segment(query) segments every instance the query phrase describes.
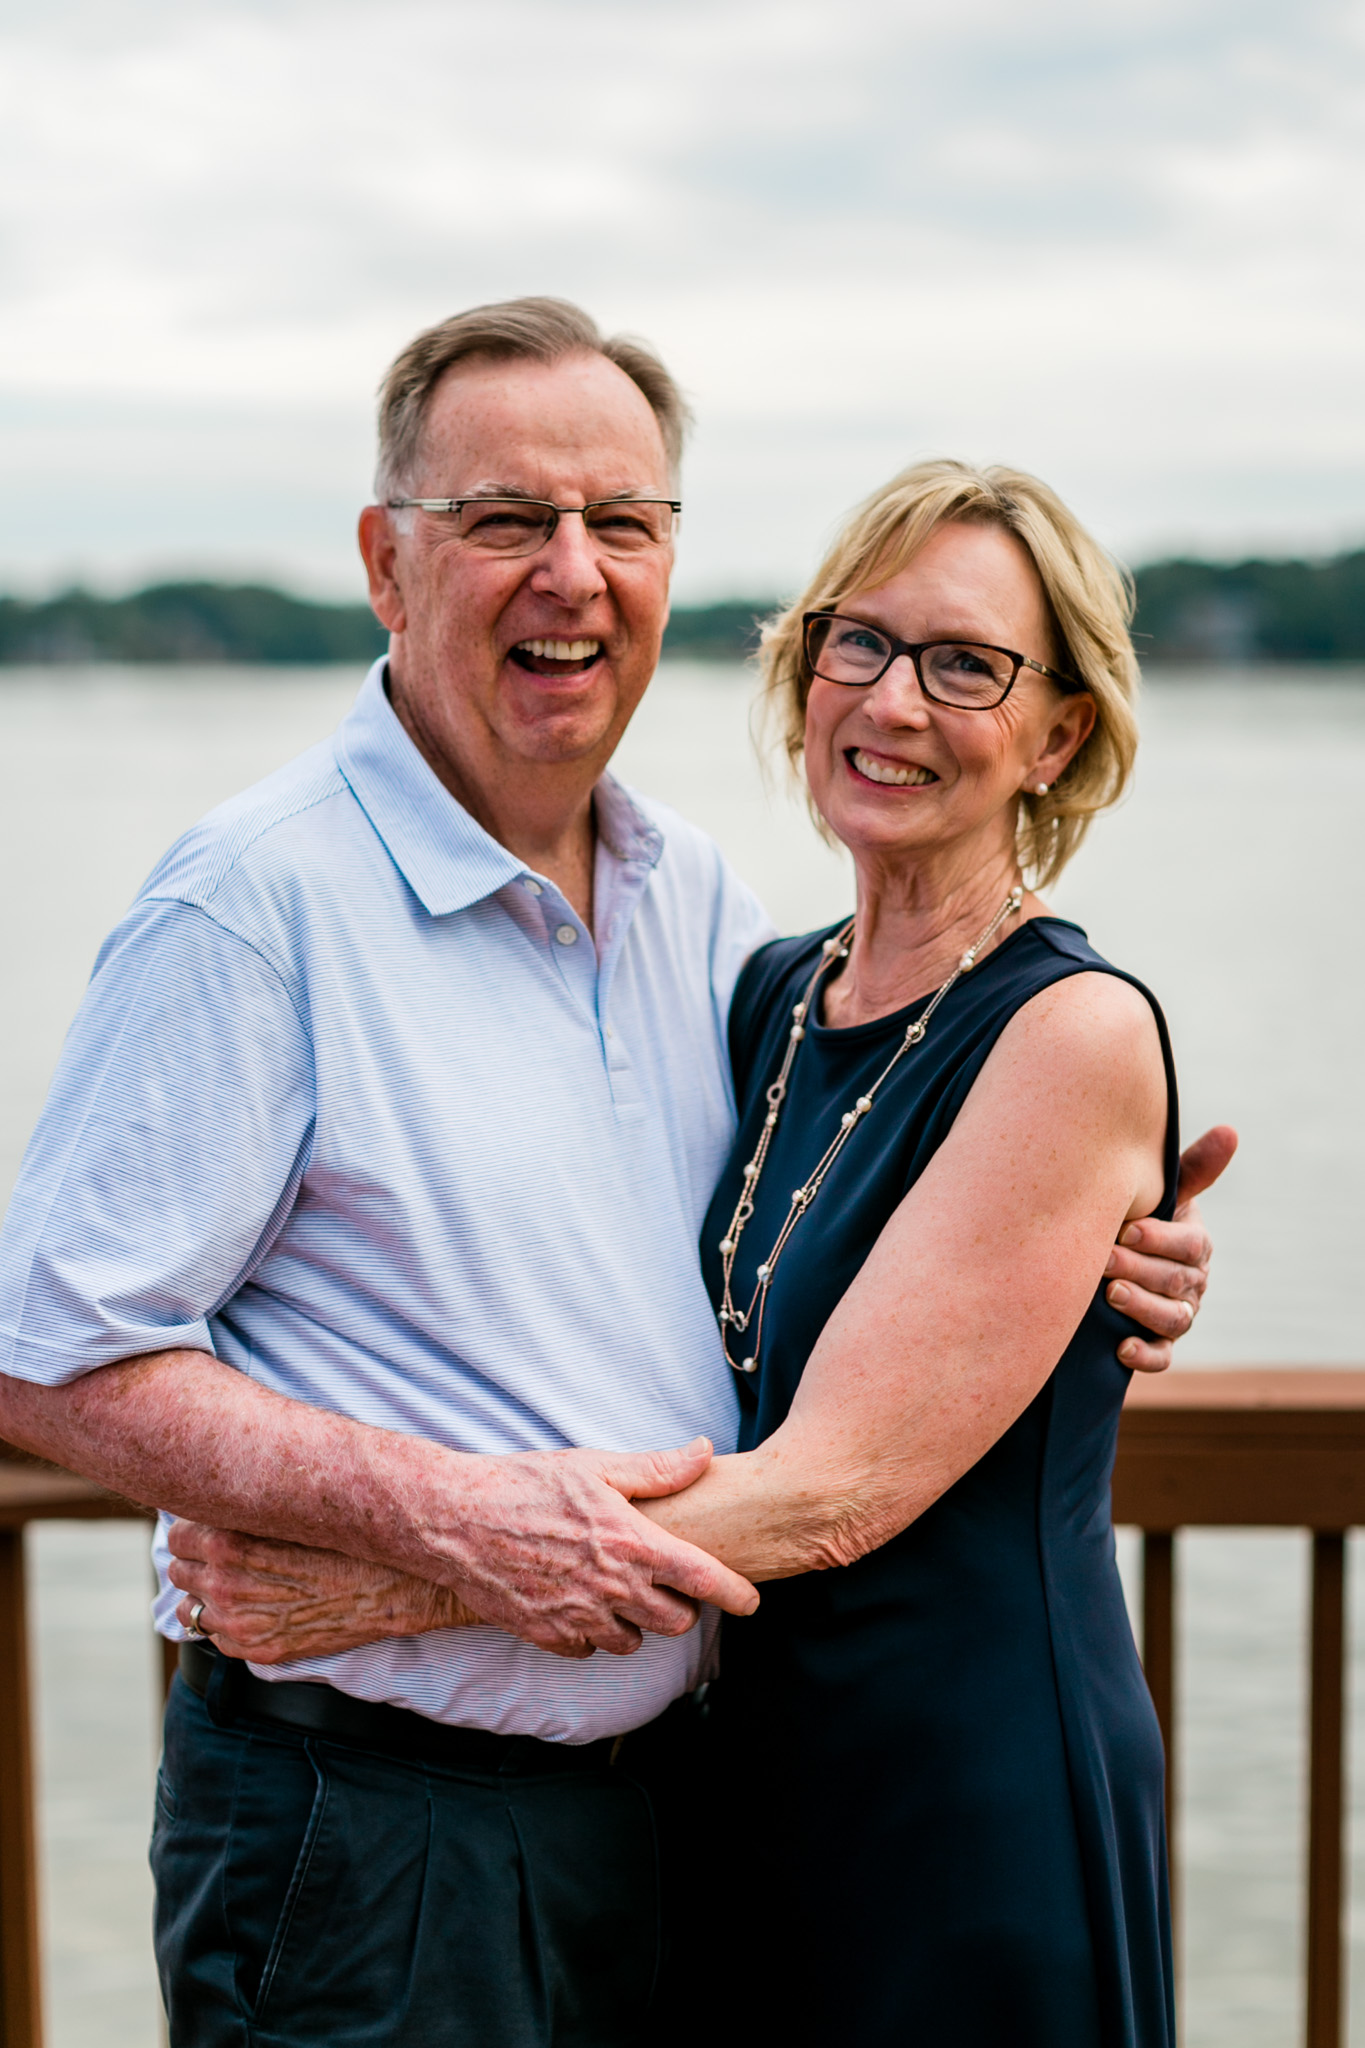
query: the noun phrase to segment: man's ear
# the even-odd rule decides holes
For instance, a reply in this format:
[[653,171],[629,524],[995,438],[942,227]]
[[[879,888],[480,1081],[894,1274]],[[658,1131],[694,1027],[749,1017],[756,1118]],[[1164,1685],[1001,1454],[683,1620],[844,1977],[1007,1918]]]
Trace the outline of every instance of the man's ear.
[[371,607],[381,624],[394,634],[400,634],[406,630],[406,612],[398,576],[397,549],[392,519],[387,509],[378,505],[368,505],[361,512],[358,529],[358,542],[367,572]]

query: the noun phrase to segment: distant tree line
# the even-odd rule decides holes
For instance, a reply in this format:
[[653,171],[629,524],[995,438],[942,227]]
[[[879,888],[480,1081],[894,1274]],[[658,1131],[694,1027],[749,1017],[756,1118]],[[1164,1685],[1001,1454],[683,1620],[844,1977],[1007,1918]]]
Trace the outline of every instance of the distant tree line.
[[0,663],[166,662],[209,663],[231,662],[295,664],[372,661],[386,646],[386,637],[367,606],[316,604],[267,587],[205,583],[162,584],[119,599],[102,599],[78,588],[41,603],[0,598]]
[[1364,549],[1321,561],[1252,559],[1228,565],[1181,559],[1155,563],[1136,572],[1138,603],[1135,630],[1142,660],[1196,663],[1303,663],[1365,660],[1365,553]]
[[[314,603],[265,586],[200,583],[161,584],[120,599],[104,599],[79,589],[39,602],[0,597],[0,664],[117,662],[248,663],[284,664],[367,663],[383,650],[386,637],[367,606]],[[1229,565],[1182,559],[1155,563],[1137,571],[1137,644],[1144,663],[1222,664],[1365,661],[1365,553],[1364,549],[1321,562],[1251,560]],[[734,600],[707,605],[674,607],[664,641],[665,657],[735,662],[754,652],[762,619],[775,608],[775,601]]]

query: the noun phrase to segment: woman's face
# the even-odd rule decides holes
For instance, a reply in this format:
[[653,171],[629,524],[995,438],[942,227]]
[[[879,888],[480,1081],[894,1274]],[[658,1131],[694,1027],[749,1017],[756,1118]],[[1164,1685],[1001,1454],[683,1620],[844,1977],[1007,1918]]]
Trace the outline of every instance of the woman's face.
[[[856,856],[884,863],[957,849],[973,864],[997,854],[1012,855],[1017,801],[1022,790],[1055,781],[1093,726],[1096,711],[1089,695],[1064,695],[1046,678],[1022,667],[1005,702],[991,711],[942,706],[924,697],[911,659],[900,656],[876,684],[864,688],[813,678],[806,715],[805,764],[810,789],[823,818]],[[860,591],[838,603],[838,611],[911,643],[960,638],[999,646],[1057,667],[1044,590],[1024,545],[999,526],[954,521],[939,528],[902,571],[876,588]]]

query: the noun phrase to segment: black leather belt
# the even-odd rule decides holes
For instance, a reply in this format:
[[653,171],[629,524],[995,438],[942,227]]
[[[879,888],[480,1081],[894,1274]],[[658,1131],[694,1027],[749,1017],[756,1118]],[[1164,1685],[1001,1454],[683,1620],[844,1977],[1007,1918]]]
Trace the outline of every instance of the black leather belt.
[[225,1726],[241,1721],[261,1722],[409,1762],[428,1762],[453,1770],[484,1774],[547,1775],[609,1768],[618,1758],[627,1737],[609,1737],[579,1746],[446,1725],[404,1708],[359,1700],[323,1682],[266,1681],[256,1677],[243,1662],[225,1658],[204,1642],[182,1640],[177,1654],[180,1678],[207,1704],[214,1720]]

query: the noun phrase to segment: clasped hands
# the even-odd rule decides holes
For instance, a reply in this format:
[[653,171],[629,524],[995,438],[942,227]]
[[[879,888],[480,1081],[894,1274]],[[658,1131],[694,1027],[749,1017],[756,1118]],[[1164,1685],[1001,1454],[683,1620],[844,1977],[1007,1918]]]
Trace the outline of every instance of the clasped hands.
[[176,1613],[185,1627],[202,1601],[198,1626],[225,1654],[266,1665],[342,1651],[381,1639],[480,1624],[493,1626],[561,1656],[585,1659],[596,1649],[627,1656],[639,1647],[645,1632],[678,1637],[695,1625],[703,1601],[736,1615],[752,1612],[759,1600],[754,1586],[707,1553],[664,1532],[631,1504],[680,1492],[701,1476],[714,1456],[711,1442],[700,1437],[683,1449],[632,1454],[585,1450],[458,1458],[445,1526],[424,1527],[425,1571],[179,1520],[170,1529],[170,1579],[184,1594]]
[[[424,1569],[177,1520],[170,1531],[170,1580],[184,1593],[176,1612],[184,1627],[201,1601],[200,1628],[224,1654],[266,1666],[341,1652],[378,1640],[479,1624],[495,1627],[560,1656],[630,1655],[648,1633],[677,1637],[695,1625],[703,1601],[739,1616],[754,1611],[759,1594],[745,1578],[649,1521],[631,1502],[678,1493],[701,1477],[713,1458],[711,1443],[701,1438],[681,1450],[631,1454],[583,1450],[463,1459],[446,1526],[423,1529]],[[1191,1327],[1207,1286],[1211,1245],[1194,1198],[1221,1174],[1236,1142],[1222,1127],[1203,1136],[1183,1155],[1179,1206],[1170,1224],[1147,1220],[1127,1226],[1106,1267],[1108,1299],[1153,1332],[1153,1339],[1128,1338],[1119,1352],[1124,1363],[1151,1372],[1170,1365],[1172,1341]]]

